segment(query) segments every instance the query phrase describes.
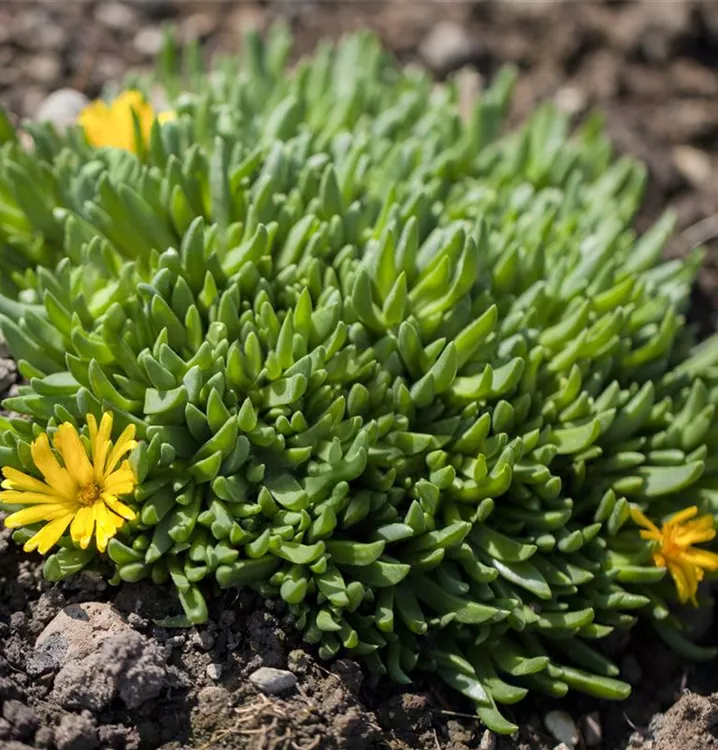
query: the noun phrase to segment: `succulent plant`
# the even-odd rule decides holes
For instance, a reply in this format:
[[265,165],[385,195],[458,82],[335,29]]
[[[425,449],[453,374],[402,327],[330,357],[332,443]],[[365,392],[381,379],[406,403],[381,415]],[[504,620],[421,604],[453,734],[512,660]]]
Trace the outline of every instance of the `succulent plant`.
[[[681,574],[680,599],[689,599],[714,558],[690,545],[711,540],[718,502],[716,421],[718,344],[698,343],[684,318],[701,255],[663,262],[662,250],[674,224],[668,215],[640,238],[631,226],[645,183],[645,169],[628,158],[614,159],[596,118],[572,134],[566,116],[546,105],[515,131],[503,128],[514,74],[503,71],[462,121],[455,84],[436,85],[421,71],[398,68],[371,35],[358,34],[286,70],[291,39],[277,26],[266,43],[251,35],[242,60],[226,59],[205,75],[189,53],[189,75],[180,79],[171,42],[162,53],[158,78],[174,105],[177,119],[153,123],[146,139],[137,124],[135,151],[91,147],[79,127],[61,135],[40,124],[27,127],[35,145],[26,149],[5,122],[0,162],[1,328],[27,382],[5,403],[0,450],[1,465],[40,478],[31,443],[73,428],[96,457],[98,422],[109,413],[114,437],[132,425],[137,442],[129,457],[137,488],[123,498],[130,511],[103,553],[64,534],[44,566],[53,581],[91,565],[116,581],[150,580],[175,587],[189,623],[207,619],[205,596],[230,587],[251,587],[267,598],[283,599],[304,639],[328,659],[342,651],[361,658],[369,670],[406,684],[414,670],[429,670],[473,701],[485,724],[499,733],[515,729],[497,708],[536,690],[560,697],[571,687],[604,698],[625,698],[629,689],[600,647],[600,639],[645,617],[680,652],[699,657],[714,653],[688,643],[669,607]],[[36,526],[15,530],[21,543],[36,534]],[[690,507],[660,530],[652,524]]]

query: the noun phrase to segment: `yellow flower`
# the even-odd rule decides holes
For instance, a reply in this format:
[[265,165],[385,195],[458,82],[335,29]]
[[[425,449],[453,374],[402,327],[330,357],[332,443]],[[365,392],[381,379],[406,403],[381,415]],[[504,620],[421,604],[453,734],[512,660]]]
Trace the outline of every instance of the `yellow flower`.
[[[148,141],[155,114],[153,107],[138,90],[130,90],[122,93],[109,105],[101,100],[97,100],[88,105],[78,116],[78,122],[84,129],[88,142],[95,147],[108,146],[132,151],[136,150],[134,127],[132,112],[136,112],[143,141]],[[160,113],[157,118],[161,124],[175,118],[175,112]]]
[[95,533],[98,550],[104,552],[109,542],[126,520],[132,520],[136,515],[130,508],[118,500],[118,496],[132,493],[137,480],[127,459],[118,466],[122,457],[136,446],[134,425],[127,426],[113,447],[110,439],[113,422],[111,413],[104,413],[99,428],[93,414],[86,417],[90,435],[91,461],[75,427],[67,422],[60,425],[53,438],[54,447],[65,465],[58,462],[47,435],[42,433],[31,445],[32,459],[44,478],[44,482],[11,467],[3,467],[4,479],[0,496],[0,503],[28,505],[5,519],[5,525],[11,529],[40,522],[48,522],[24,546],[25,551],[37,550],[43,555],[57,542],[70,525],[71,539],[85,550]]
[[653,555],[655,566],[667,568],[675,583],[680,603],[690,602],[697,607],[696,591],[704,576],[704,571],[718,571],[718,554],[706,550],[693,547],[692,545],[710,541],[716,536],[712,515],[706,515],[696,518],[699,509],[695,506],[688,507],[674,515],[659,528],[636,507],[632,505],[631,514],[634,521],[643,528],[640,533],[641,538],[657,542],[658,546]]

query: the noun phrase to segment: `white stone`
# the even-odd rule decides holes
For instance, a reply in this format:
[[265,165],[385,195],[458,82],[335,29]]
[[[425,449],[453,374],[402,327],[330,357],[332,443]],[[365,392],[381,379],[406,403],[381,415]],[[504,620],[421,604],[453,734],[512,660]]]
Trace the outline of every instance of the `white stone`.
[[217,682],[221,677],[222,673],[222,665],[215,663],[210,663],[206,668],[206,673],[209,678]]
[[89,99],[81,92],[70,88],[64,88],[51,93],[40,105],[36,113],[36,119],[40,121],[49,121],[59,129],[63,129],[74,123],[78,115],[89,103]]
[[477,50],[477,46],[469,31],[458,23],[447,21],[443,21],[435,25],[420,45],[419,52],[424,61],[433,69],[439,72],[446,72],[459,67],[473,58]]
[[121,30],[132,29],[136,24],[136,12],[129,6],[119,2],[98,2],[94,15],[95,20],[109,28],[117,30]]
[[163,33],[161,29],[157,27],[148,26],[140,29],[136,34],[133,41],[135,49],[143,55],[152,56],[156,55],[161,49],[163,41]]
[[484,731],[481,739],[478,750],[495,750],[496,746],[496,740],[495,735],[488,729]]

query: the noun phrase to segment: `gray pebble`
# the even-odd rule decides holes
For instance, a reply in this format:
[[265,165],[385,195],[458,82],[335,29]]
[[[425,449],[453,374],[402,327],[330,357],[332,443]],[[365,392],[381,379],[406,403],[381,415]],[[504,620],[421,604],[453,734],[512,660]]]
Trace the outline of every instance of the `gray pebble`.
[[156,55],[161,49],[163,42],[163,33],[160,27],[145,26],[138,31],[134,38],[133,43],[136,50],[143,55],[152,56]]
[[545,715],[543,720],[546,727],[555,739],[571,748],[575,747],[578,743],[579,737],[577,728],[575,723],[571,716],[565,711],[561,710],[552,710]]
[[219,681],[221,677],[222,673],[222,665],[215,663],[210,663],[206,668],[206,673],[209,678],[215,681]]
[[476,41],[467,29],[455,22],[444,21],[435,25],[422,42],[419,49],[419,54],[432,69],[440,73],[447,73],[458,68],[474,59],[477,55],[479,50]]
[[287,670],[283,670],[270,667],[261,667],[254,672],[249,676],[249,680],[258,688],[263,692],[269,694],[276,694],[292,688],[296,685],[297,679],[295,675]]
[[119,2],[103,2],[97,4],[94,15],[95,19],[100,23],[106,27],[120,31],[129,31],[137,27],[137,16],[135,10],[127,5]]

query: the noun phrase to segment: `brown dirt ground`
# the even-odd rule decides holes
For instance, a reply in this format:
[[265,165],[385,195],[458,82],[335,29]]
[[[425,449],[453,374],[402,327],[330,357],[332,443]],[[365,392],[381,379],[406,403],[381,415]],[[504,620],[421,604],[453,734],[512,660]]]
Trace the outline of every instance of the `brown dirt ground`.
[[[668,207],[678,214],[678,232],[666,252],[680,255],[696,244],[705,243],[708,258],[695,293],[693,316],[705,331],[714,330],[718,314],[718,182],[712,178],[718,152],[718,3],[687,0],[601,3],[536,0],[476,3],[416,2],[219,2],[152,0],[138,3],[5,0],[0,6],[0,102],[19,116],[32,116],[48,92],[69,85],[95,97],[105,81],[120,78],[129,67],[148,66],[152,35],[166,19],[177,24],[183,37],[200,39],[208,51],[238,49],[240,30],[250,25],[262,28],[279,16],[289,19],[296,33],[298,54],[311,50],[317,40],[367,26],[375,29],[402,61],[433,64],[438,78],[463,63],[487,79],[506,61],[521,70],[512,116],[518,120],[539,100],[552,98],[579,118],[600,107],[618,151],[636,155],[649,165],[650,182],[639,226],[644,228]],[[0,749],[89,750],[112,748],[295,750],[385,748],[392,750],[466,750],[479,747],[484,732],[452,694],[424,682],[409,693],[386,684],[370,685],[351,661],[322,666],[282,627],[282,609],[259,610],[253,597],[215,601],[209,624],[199,632],[176,632],[154,626],[151,620],[172,608],[138,585],[111,589],[86,577],[54,587],[41,579],[38,561],[21,556],[3,532],[0,541]],[[162,647],[169,675],[164,692],[133,712],[117,701],[98,713],[67,710],[52,702],[52,671],[39,670],[31,658],[34,641],[50,619],[67,603],[111,600],[138,633]],[[700,750],[717,746],[718,709],[715,699],[700,697],[718,689],[714,666],[687,666],[641,631],[629,642],[612,644],[637,687],[631,699],[618,705],[578,697],[560,703],[575,719],[598,711],[605,750]],[[540,716],[557,704],[538,700],[521,706],[516,716],[522,723],[520,738],[498,740],[497,750],[548,750],[556,744],[543,727]],[[264,697],[245,680],[260,665],[291,668],[299,678],[298,690],[281,699]],[[454,40],[437,59],[427,52],[427,40],[441,22],[453,24]],[[208,665],[222,665],[220,680],[208,677]],[[705,640],[717,640],[709,612]]]

